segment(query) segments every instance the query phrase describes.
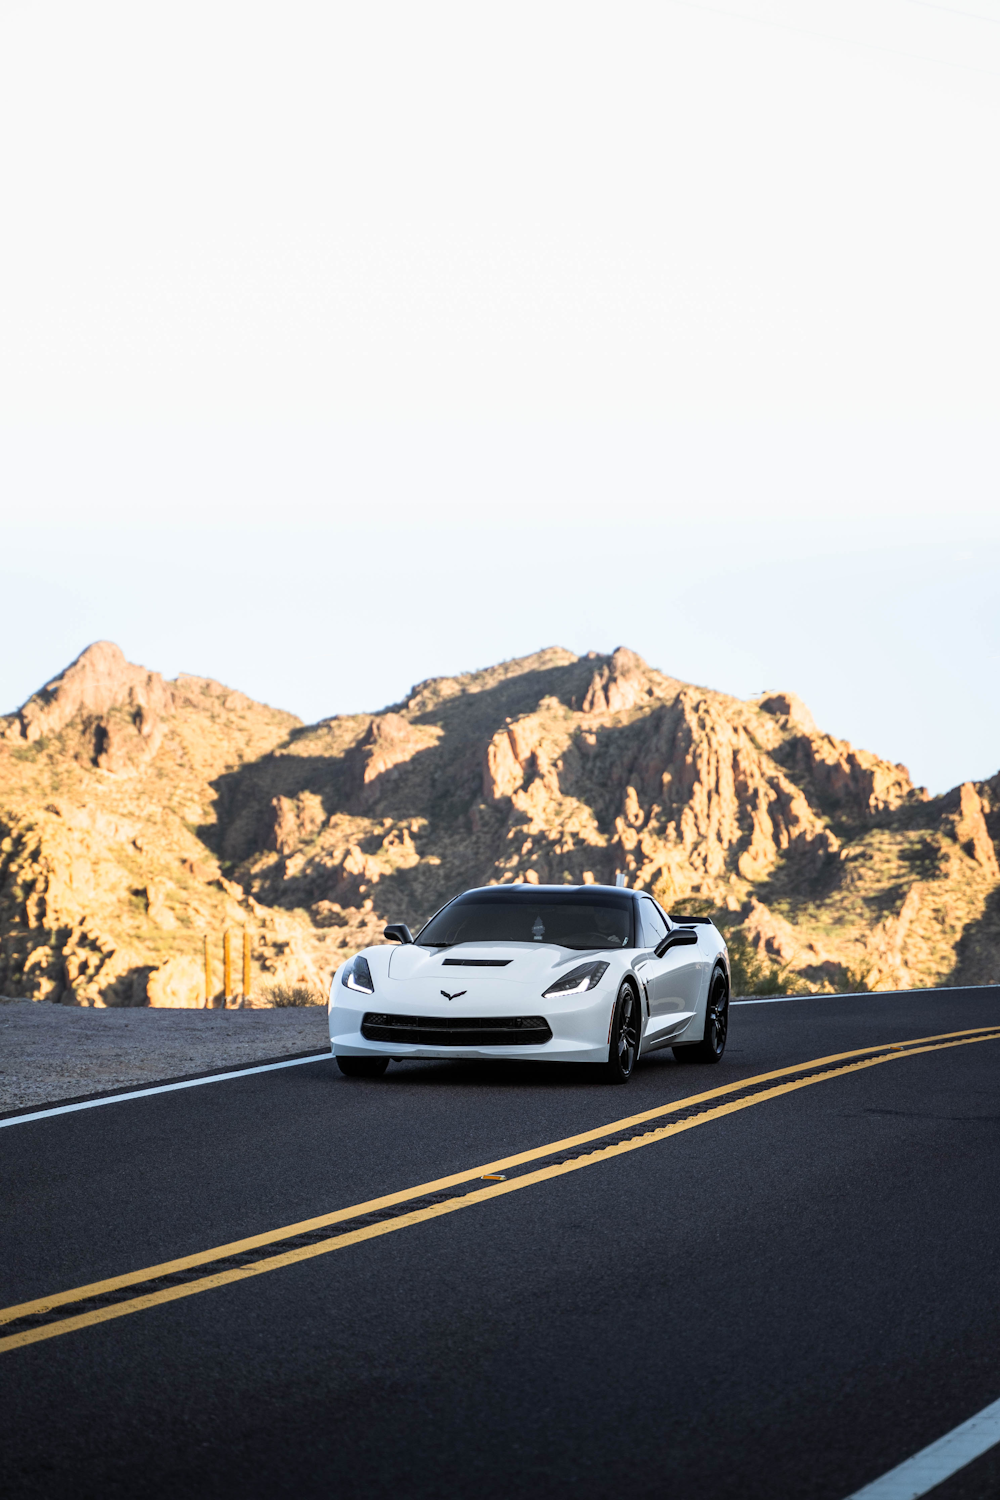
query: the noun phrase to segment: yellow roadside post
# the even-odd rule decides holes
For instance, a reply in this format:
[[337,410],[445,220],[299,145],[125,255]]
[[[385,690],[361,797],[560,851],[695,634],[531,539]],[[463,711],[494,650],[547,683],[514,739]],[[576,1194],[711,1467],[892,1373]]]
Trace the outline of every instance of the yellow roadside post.
[[212,1008],[212,972],[209,935],[206,933],[204,937],[204,959],[205,981],[205,1008]]
[[249,933],[244,926],[243,933],[243,955],[242,994],[243,1003],[247,1004],[250,996],[251,974],[251,942]]
[[224,931],[223,948],[224,974],[224,1008],[228,1007],[232,994],[232,955],[231,932],[228,928]]

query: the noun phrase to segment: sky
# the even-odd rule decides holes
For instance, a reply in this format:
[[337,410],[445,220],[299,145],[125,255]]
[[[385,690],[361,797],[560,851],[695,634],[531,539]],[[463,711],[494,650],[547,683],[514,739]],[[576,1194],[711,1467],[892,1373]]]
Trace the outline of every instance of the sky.
[[800,693],[824,729],[903,764],[933,793],[1000,768],[1000,276],[1000,0],[787,0],[458,3],[80,5],[7,0],[0,12],[0,597],[8,625],[0,661],[0,711],[10,711],[95,639],[111,639],[148,668],[212,676],[308,719],[398,702],[419,679],[469,670],[558,643],[580,653],[625,644],[669,674],[744,697],[780,687]]

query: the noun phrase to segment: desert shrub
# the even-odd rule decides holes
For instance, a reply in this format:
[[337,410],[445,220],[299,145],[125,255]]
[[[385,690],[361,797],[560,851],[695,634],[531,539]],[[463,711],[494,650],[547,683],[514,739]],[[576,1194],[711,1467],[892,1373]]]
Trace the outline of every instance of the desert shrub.
[[709,916],[719,930],[728,947],[731,971],[731,992],[734,997],[753,996],[763,997],[793,993],[798,986],[798,977],[790,967],[759,953],[745,934],[733,921],[733,913],[715,908],[710,901],[689,899],[679,911],[676,907],[671,915],[681,921],[687,916]]
[[268,1006],[277,1008],[319,1006],[325,1003],[324,996],[305,985],[289,985],[277,983],[261,987],[259,993],[261,1002]]
[[749,996],[771,996],[788,994],[796,988],[794,973],[789,968],[758,953],[745,934],[737,929],[719,928],[728,946],[731,971],[731,989],[734,997]]
[[[734,913],[715,907],[711,901],[698,898],[689,898],[673,907],[672,915],[680,921],[686,916],[709,916],[719,930],[727,944],[732,972],[732,993],[734,997],[783,995],[808,990],[809,986],[792,967],[758,952],[734,920]],[[827,978],[835,993],[869,993],[870,988],[867,978],[869,970],[863,963],[856,967],[843,966],[839,976],[830,974]]]

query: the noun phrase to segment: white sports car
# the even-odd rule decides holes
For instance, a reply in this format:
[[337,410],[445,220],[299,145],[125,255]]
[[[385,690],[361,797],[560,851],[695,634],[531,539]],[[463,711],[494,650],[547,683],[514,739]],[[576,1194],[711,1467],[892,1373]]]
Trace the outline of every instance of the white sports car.
[[400,946],[372,946],[345,962],[334,975],[328,1004],[331,1045],[342,1073],[371,1078],[382,1074],[391,1059],[515,1059],[599,1064],[609,1082],[627,1083],[638,1056],[669,1045],[678,1061],[714,1063],[721,1059],[726,1041],[730,984],[729,956],[721,935],[708,918],[671,919],[649,895],[617,887],[509,885],[469,890],[440,909],[413,938],[405,925],[388,925],[383,935]]

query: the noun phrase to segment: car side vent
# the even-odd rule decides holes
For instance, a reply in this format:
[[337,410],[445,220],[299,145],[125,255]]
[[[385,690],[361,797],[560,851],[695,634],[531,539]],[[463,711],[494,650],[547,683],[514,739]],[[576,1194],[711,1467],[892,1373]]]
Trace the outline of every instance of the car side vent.
[[512,960],[466,959],[445,958],[442,966],[463,967],[500,967],[507,966]]

